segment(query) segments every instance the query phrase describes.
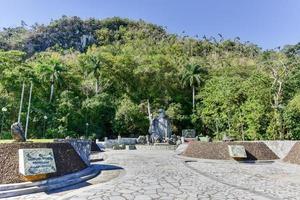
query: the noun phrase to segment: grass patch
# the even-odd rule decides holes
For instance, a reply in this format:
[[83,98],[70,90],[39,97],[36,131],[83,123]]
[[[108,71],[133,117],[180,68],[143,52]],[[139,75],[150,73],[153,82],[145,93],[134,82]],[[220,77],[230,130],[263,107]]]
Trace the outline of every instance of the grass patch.
[[[53,139],[30,139],[26,140],[29,141],[30,143],[30,141],[34,142],[45,143],[53,142]],[[0,140],[0,144],[3,143],[10,143],[14,141],[12,140]]]
[[0,140],[0,144],[3,143],[10,143],[14,140]]

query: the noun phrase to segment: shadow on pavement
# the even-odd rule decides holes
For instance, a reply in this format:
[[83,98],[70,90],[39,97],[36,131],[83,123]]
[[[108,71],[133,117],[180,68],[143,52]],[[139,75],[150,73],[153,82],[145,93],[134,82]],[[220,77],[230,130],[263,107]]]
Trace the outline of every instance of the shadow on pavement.
[[[56,193],[65,192],[71,190],[73,190],[88,186],[92,185],[93,184],[89,183],[90,180],[98,176],[104,171],[117,170],[122,170],[123,168],[118,166],[106,164],[94,164],[90,165],[94,168],[94,170],[98,171],[98,175],[90,179],[83,181],[79,183],[74,183],[74,185],[72,185],[65,187],[48,191],[47,190],[46,194],[52,194]],[[80,177],[83,178],[85,177]]]

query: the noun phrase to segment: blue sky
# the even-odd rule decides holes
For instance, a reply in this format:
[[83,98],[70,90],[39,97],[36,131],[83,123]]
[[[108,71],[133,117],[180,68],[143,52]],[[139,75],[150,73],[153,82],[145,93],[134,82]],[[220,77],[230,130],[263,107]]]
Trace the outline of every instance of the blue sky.
[[20,21],[23,20],[29,25],[36,22],[41,23],[49,23],[51,19],[56,19],[60,17],[64,14],[68,16],[78,16],[82,18],[90,18],[88,17],[103,18],[118,16],[133,19],[140,19],[167,27],[168,32],[181,34],[183,30],[190,36],[198,35],[215,36],[220,33],[226,38],[233,38],[238,36],[244,41],[250,41],[257,44],[265,49],[273,48],[287,44],[294,44],[300,41],[300,0],[47,0],[0,0],[0,28],[4,27],[20,25]]

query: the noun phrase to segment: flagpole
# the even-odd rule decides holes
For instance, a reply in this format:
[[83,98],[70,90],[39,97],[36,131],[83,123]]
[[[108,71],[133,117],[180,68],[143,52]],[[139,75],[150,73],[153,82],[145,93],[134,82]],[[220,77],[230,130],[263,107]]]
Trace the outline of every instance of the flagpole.
[[21,121],[21,115],[23,103],[24,94],[25,84],[23,81],[21,96],[20,106],[19,110],[18,119],[18,123],[22,122]]
[[29,120],[30,109],[31,103],[32,91],[33,85],[31,81],[30,89],[29,100],[27,114],[26,120],[25,135],[25,139],[27,139],[28,128]]

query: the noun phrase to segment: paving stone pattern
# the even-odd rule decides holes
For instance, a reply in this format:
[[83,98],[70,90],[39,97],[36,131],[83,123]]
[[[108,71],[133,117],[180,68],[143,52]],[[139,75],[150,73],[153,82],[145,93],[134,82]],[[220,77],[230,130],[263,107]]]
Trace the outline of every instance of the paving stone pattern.
[[106,153],[108,158],[105,162],[112,165],[123,167],[125,170],[117,177],[107,182],[93,185],[70,191],[62,191],[62,193],[54,193],[50,194],[40,193],[10,199],[42,199],[87,200],[97,199],[110,200],[127,200],[168,199],[188,200],[199,199],[296,199],[300,199],[300,166],[278,162],[270,163],[259,163],[255,164],[243,163],[237,163],[233,161],[207,160],[191,159],[176,156],[173,151],[144,151],[146,150],[126,151],[108,151]]

